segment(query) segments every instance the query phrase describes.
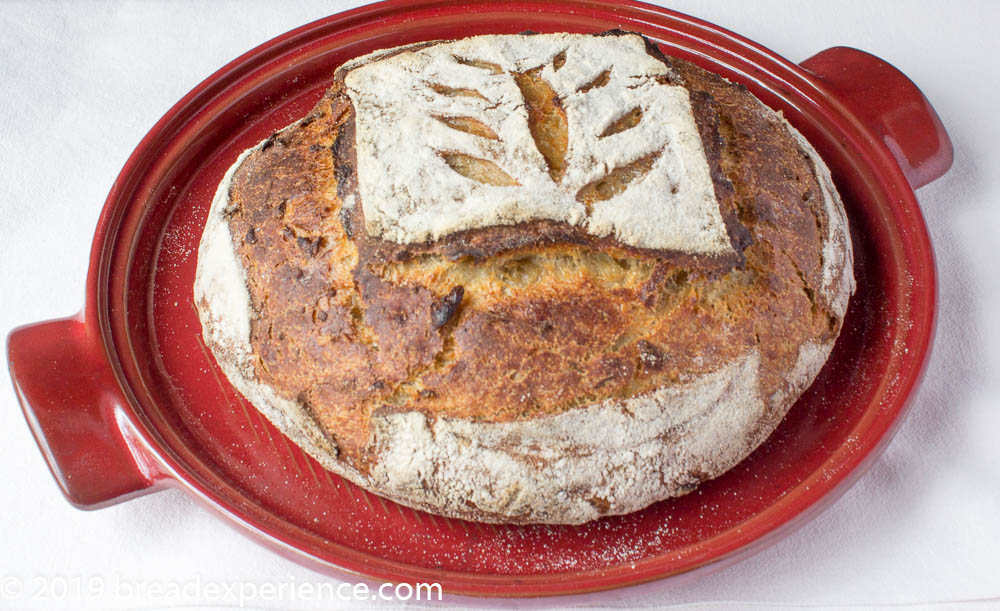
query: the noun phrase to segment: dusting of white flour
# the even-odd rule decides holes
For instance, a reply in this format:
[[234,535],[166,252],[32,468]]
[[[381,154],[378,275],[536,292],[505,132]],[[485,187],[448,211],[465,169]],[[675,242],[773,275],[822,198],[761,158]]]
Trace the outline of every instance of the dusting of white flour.
[[[731,254],[732,247],[722,218],[687,90],[662,79],[671,69],[648,53],[642,37],[549,34],[524,36],[479,36],[407,51],[368,63],[363,57],[346,67],[345,83],[355,108],[359,193],[369,234],[402,244],[437,239],[457,231],[541,219],[567,222],[600,237],[611,235],[631,246],[713,255]],[[513,75],[541,67],[540,76],[558,94],[567,117],[569,139],[566,172],[557,183],[531,136],[525,102]],[[576,197],[580,189],[616,169],[651,154],[659,154],[649,172],[615,197],[595,203],[590,214]],[[440,153],[457,152],[494,163],[519,184],[510,186],[483,184],[451,170]],[[452,129],[440,118],[470,117],[484,124],[497,135],[495,139]],[[601,138],[607,127],[635,107],[642,110],[641,122],[629,129]],[[436,90],[434,84],[474,92],[479,95],[447,95]],[[584,87],[607,70],[608,81],[602,86]],[[486,62],[499,68],[493,71],[471,62]]]
[[442,504],[460,511],[470,503],[483,511],[526,517],[534,521],[584,522],[600,516],[599,504],[617,514],[644,508],[653,499],[674,496],[705,479],[716,476],[732,467],[767,435],[742,437],[762,418],[766,406],[759,395],[759,353],[753,352],[709,374],[693,378],[689,382],[625,400],[607,400],[590,406],[526,422],[484,424],[443,418],[430,421],[419,412],[394,413],[374,418],[380,458],[372,474],[373,481],[392,496],[428,504]]

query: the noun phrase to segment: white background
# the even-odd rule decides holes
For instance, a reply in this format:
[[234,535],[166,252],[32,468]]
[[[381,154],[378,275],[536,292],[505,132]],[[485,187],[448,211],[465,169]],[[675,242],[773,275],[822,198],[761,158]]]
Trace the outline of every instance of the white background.
[[[1000,2],[767,1],[763,2],[675,1],[670,6],[736,31],[797,62],[834,44],[856,46],[891,61],[918,83],[939,112],[956,146],[956,162],[949,175],[918,192],[936,249],[941,289],[938,337],[924,384],[899,435],[867,475],[830,509],[790,537],[746,562],[688,585],[668,589],[659,584],[549,603],[604,607],[636,607],[687,603],[684,608],[790,605],[871,605],[980,599],[975,608],[1000,608],[1000,583],[1000,275],[996,263],[1000,234],[1000,142],[998,80]],[[2,3],[0,11],[0,333],[20,324],[71,314],[81,306],[92,231],[107,192],[128,155],[153,123],[179,98],[224,63],[256,45],[297,26],[361,3],[324,1],[283,3],[258,2]],[[195,598],[142,600],[114,595],[114,583],[160,582],[232,584],[326,580],[245,539],[178,491],[160,493],[96,512],[75,511],[62,499],[24,423],[9,383],[0,381],[0,579],[17,580],[26,588],[17,600],[0,600],[0,608],[146,608],[214,602]],[[29,600],[32,581],[57,577],[81,579],[84,597],[70,591],[66,600]],[[331,608],[337,605],[257,599],[247,605],[265,608]],[[106,585],[103,597],[85,596],[94,578]],[[229,607],[238,601],[215,599]]]

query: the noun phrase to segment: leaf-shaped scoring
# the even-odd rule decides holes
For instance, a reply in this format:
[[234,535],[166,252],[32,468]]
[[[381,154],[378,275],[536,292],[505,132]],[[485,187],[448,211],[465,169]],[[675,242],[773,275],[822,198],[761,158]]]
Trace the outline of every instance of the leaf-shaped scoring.
[[641,106],[636,106],[608,125],[601,133],[599,137],[602,138],[636,127],[642,119],[643,115],[643,111]]
[[487,36],[434,45],[355,67],[344,78],[354,104],[360,193],[368,230],[396,242],[425,241],[463,230],[540,219],[568,222],[597,235],[612,235],[632,246],[717,254],[732,252],[686,89],[677,85],[670,67],[649,55],[640,36],[600,37],[565,35]]
[[[559,183],[565,174],[567,162],[566,156],[570,137],[566,114],[558,94],[541,75],[544,65],[529,70],[510,73],[523,98],[527,113],[527,123],[534,143],[547,164],[549,175],[554,182]],[[613,168],[605,175],[585,185],[576,192],[576,200],[584,204],[589,215],[595,202],[608,200],[624,192],[630,184],[644,177],[651,169],[662,151],[655,151]],[[451,169],[472,180],[494,186],[520,186],[519,182],[493,162],[460,153],[438,151]],[[454,129],[494,140],[498,138],[496,132],[480,120],[471,116],[453,117],[435,116],[439,121]],[[642,105],[636,105],[608,124],[598,137],[603,138],[637,127],[643,118]],[[580,95],[605,87],[611,80],[612,68],[606,68],[575,90]],[[455,62],[499,74],[503,73],[500,65],[486,61],[455,56]],[[483,97],[478,91],[434,85],[435,91],[449,95],[459,94]],[[561,50],[552,60],[553,72],[565,65],[566,52]]]
[[528,114],[528,126],[535,144],[545,160],[552,180],[557,183],[561,181],[566,169],[566,156],[569,138],[566,113],[561,106],[558,95],[540,75],[543,68],[539,67],[528,71],[514,73],[513,77],[524,99]]
[[497,165],[491,161],[456,152],[440,152],[441,157],[450,168],[461,175],[481,183],[496,186],[516,186],[520,184]]
[[652,168],[654,164],[661,154],[660,152],[654,152],[621,166],[616,167],[602,177],[586,185],[577,192],[576,199],[586,206],[588,215],[592,212],[594,203],[601,201],[606,201],[624,192],[629,185],[645,176]]
[[453,129],[493,140],[497,140],[498,136],[494,130],[481,121],[472,117],[464,116],[445,116],[437,115],[434,118]]

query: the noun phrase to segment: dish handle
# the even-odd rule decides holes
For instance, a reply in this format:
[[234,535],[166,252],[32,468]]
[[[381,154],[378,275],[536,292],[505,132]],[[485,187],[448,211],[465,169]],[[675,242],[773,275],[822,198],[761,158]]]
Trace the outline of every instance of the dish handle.
[[128,405],[104,352],[100,338],[81,316],[38,323],[17,328],[9,334],[7,345],[8,364],[14,387],[26,419],[57,483],[70,503],[81,509],[96,509],[117,503],[158,489],[162,477],[157,462],[141,443],[125,411]]
[[833,47],[820,52],[799,64],[818,77],[830,92],[839,100],[879,138],[883,141],[893,154],[911,186],[915,189],[925,185],[944,175],[953,163],[953,146],[937,114],[919,88],[898,69],[881,59],[863,51],[848,47]]

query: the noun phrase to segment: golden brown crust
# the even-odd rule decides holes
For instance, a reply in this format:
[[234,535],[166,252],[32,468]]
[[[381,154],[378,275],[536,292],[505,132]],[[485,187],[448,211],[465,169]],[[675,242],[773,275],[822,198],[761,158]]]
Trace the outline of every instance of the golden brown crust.
[[[842,323],[820,296],[823,280],[821,248],[829,221],[820,200],[820,186],[806,157],[779,119],[743,88],[683,61],[668,59],[688,87],[721,210],[740,260],[714,261],[678,253],[644,251],[588,235],[568,225],[546,221],[463,232],[429,244],[399,245],[366,236],[361,205],[345,208],[344,201],[356,200],[351,105],[341,85],[335,83],[304,121],[272,139],[240,166],[232,186],[230,227],[246,272],[254,316],[251,329],[258,378],[285,396],[302,401],[340,449],[338,459],[365,473],[371,465],[372,414],[416,410],[431,418],[446,416],[480,422],[524,421],[611,398],[629,397],[676,384],[683,378],[714,371],[751,350],[760,352],[760,395],[767,398],[783,387],[804,343],[830,343]],[[781,414],[771,414],[761,426],[771,426]]]

